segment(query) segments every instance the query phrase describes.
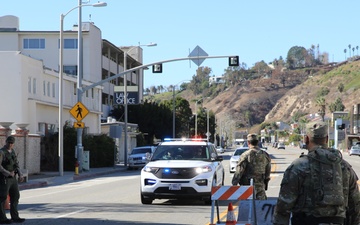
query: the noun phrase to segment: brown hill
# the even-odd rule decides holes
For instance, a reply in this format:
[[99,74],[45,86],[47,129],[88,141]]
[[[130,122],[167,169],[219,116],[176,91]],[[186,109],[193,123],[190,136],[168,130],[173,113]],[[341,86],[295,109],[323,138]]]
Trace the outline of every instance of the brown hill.
[[[259,124],[266,122],[291,122],[295,113],[306,114],[314,114],[318,112],[319,108],[316,103],[317,98],[321,92],[326,100],[326,117],[330,117],[331,113],[329,109],[329,105],[335,102],[336,98],[340,98],[345,107],[345,111],[350,111],[353,105],[360,103],[360,61],[346,62],[335,65],[330,64],[325,66],[314,68],[307,68],[286,73],[284,85],[276,78],[260,78],[253,80],[240,83],[223,91],[217,96],[209,100],[206,97],[202,106],[208,108],[214,112],[218,121],[231,121],[234,130],[245,129],[258,132]],[[199,99],[203,96],[195,96],[189,91],[184,91],[178,95],[188,100],[193,111],[195,107],[194,99]],[[339,89],[342,83],[344,90]]]

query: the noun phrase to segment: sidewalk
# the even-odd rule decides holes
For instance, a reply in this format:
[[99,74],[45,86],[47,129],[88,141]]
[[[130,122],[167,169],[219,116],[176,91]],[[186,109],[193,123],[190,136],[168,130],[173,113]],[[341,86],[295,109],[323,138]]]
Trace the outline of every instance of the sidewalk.
[[85,170],[77,175],[71,171],[64,171],[61,177],[59,172],[42,172],[39,174],[33,175],[29,175],[28,182],[19,183],[19,189],[22,190],[43,187],[53,185],[57,185],[67,183],[99,176],[105,175],[122,171],[126,171],[128,168],[123,165],[117,165],[113,167],[95,168],[90,168],[89,172]]

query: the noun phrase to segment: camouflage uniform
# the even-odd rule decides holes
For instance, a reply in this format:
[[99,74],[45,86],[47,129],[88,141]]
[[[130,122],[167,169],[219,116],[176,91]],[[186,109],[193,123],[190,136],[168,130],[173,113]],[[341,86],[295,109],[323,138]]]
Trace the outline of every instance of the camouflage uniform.
[[[290,214],[292,216],[291,221],[293,225],[304,224],[308,225],[329,224],[334,224],[360,225],[360,195],[357,183],[358,178],[351,165],[341,158],[341,153],[334,149],[327,149],[320,146],[310,148],[308,155],[303,155],[292,163],[285,171],[283,179],[281,183],[281,187],[275,210],[273,217],[273,224],[278,225],[289,225]],[[340,183],[340,190],[327,189],[327,193],[333,194],[331,198],[327,198],[327,203],[321,198],[322,204],[319,204],[318,196],[325,193],[316,193],[314,186],[320,178],[315,178],[311,168],[313,168],[312,163],[315,163],[312,156],[315,154],[322,154],[326,156],[327,152],[334,152],[340,155],[339,160],[341,168],[334,178],[334,182]],[[327,135],[327,126],[322,122],[310,123],[308,127],[317,127],[310,131],[311,135],[322,134]],[[328,185],[323,185],[320,190],[325,190]],[[328,173],[328,171],[324,171],[320,174]],[[330,204],[334,202],[338,202],[335,204]]]
[[[18,183],[16,176],[12,176],[12,172],[13,173],[17,174],[22,177],[22,175],[18,163],[17,157],[15,153],[14,149],[8,150],[7,146],[0,149],[0,223],[10,223],[6,216],[4,208],[4,204],[6,200],[8,195],[10,196],[10,213],[12,221],[18,223],[24,222],[24,219],[20,218],[18,212],[18,204],[20,196],[19,188]],[[6,141],[7,142],[11,141],[13,144],[15,140],[13,136],[9,136]]]
[[263,200],[267,199],[265,191],[267,188],[267,183],[270,179],[271,165],[271,161],[270,157],[267,152],[263,151],[257,145],[256,147],[252,147],[248,150],[242,154],[240,156],[232,182],[233,186],[238,184],[243,185],[250,185],[250,180],[252,177],[254,184],[256,197],[255,198],[259,200]]

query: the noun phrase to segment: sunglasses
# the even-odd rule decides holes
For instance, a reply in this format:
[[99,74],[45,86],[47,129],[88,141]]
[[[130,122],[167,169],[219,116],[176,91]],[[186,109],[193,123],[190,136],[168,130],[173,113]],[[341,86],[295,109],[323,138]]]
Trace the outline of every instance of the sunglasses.
[[8,142],[6,143],[13,144],[14,144],[14,142]]

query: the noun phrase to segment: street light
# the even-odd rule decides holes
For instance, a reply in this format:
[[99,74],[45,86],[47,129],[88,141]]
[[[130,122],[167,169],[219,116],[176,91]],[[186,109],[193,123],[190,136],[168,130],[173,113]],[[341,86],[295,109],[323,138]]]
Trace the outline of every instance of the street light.
[[175,87],[179,84],[186,81],[190,81],[188,80],[184,80],[182,81],[181,81],[175,85],[173,87],[173,136],[171,137],[175,138],[175,109],[176,111],[175,106]]
[[[124,99],[123,97],[124,103],[124,122],[124,146],[124,164],[126,167],[127,163],[127,139],[128,133],[127,135],[128,125],[128,113],[127,94],[127,73],[125,73],[123,77],[124,83]],[[151,42],[151,43],[143,45],[133,46],[126,51],[124,51],[124,72],[128,71],[127,70],[127,56],[129,52],[138,47],[144,46],[149,47],[157,46],[157,44]]]
[[[100,7],[105,6],[108,4],[104,2],[100,2],[92,4],[82,4],[80,0],[78,6],[75,7],[71,9],[66,13],[60,15],[60,30],[59,57],[59,109],[59,145],[58,143],[59,151],[59,170],[60,176],[63,176],[63,122],[63,118],[62,114],[63,108],[63,25],[64,17],[70,13],[72,11],[78,8],[81,9],[81,7],[87,6]],[[80,22],[78,26],[79,33],[81,33],[80,30]],[[78,73],[78,80],[79,78],[80,77]],[[78,92],[78,97],[79,95],[79,90]],[[79,85],[79,80],[78,83]]]

